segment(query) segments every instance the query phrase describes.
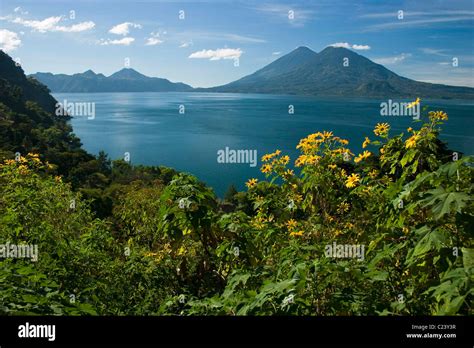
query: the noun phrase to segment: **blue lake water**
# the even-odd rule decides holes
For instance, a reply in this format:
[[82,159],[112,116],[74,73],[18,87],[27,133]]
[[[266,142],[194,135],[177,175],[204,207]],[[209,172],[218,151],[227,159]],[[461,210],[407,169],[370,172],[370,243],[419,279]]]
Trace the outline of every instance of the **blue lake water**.
[[[85,149],[95,154],[104,149],[112,159],[123,158],[125,152],[130,153],[132,164],[163,165],[193,174],[213,188],[219,196],[223,195],[231,183],[243,190],[245,181],[252,177],[263,178],[259,171],[261,155],[279,149],[290,155],[293,161],[299,152],[295,148],[300,139],[311,133],[324,130],[333,131],[335,135],[349,139],[352,152],[359,153],[365,136],[374,139],[373,128],[376,123],[387,122],[392,126],[391,134],[398,134],[414,124],[411,117],[380,116],[380,103],[385,100],[371,99],[351,99],[245,94],[197,93],[57,93],[53,96],[59,101],[95,103],[95,119],[84,116],[74,117],[71,122],[75,133],[81,140]],[[442,139],[448,143],[451,149],[469,154],[474,154],[474,101],[458,100],[423,100],[421,105],[446,111],[450,119],[443,127]],[[257,150],[259,162],[255,168],[247,164],[221,164],[217,162],[217,151],[224,148]],[[288,114],[289,105],[294,105],[294,114]],[[180,104],[184,106],[184,114],[179,113]]]

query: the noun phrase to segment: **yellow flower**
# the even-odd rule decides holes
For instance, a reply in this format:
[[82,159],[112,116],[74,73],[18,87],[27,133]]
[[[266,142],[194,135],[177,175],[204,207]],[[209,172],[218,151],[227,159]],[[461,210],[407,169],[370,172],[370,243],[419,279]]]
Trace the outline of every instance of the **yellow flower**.
[[332,169],[336,169],[337,167],[337,165],[335,164],[332,164],[328,165],[328,168]]
[[291,158],[287,155],[283,156],[282,155],[281,159],[280,159],[282,163],[286,165],[287,164],[289,163],[290,159]]
[[290,235],[290,236],[294,236],[294,237],[298,236],[302,236],[304,232],[305,231],[293,231],[295,232],[291,232]]
[[295,166],[298,167],[299,167],[305,164],[307,161],[308,156],[306,155],[303,155],[299,156],[295,162]]
[[257,195],[255,199],[256,201],[260,203],[264,201],[264,197],[260,195]]
[[304,150],[302,151],[306,151],[310,149],[311,149],[312,145],[310,141],[309,142],[307,138],[300,140],[300,141],[296,148],[298,149],[301,148]]
[[338,207],[337,210],[337,212],[341,214],[349,211],[350,207],[350,204],[346,202],[341,202]]
[[315,155],[311,155],[307,157],[307,161],[306,162],[310,164],[316,164],[319,160],[322,157],[320,156]]
[[184,246],[182,246],[178,249],[177,254],[178,255],[184,255],[186,252],[186,250]]
[[431,111],[430,110],[429,115],[430,120],[448,120],[448,116],[445,112],[441,111]]
[[259,179],[253,178],[251,179],[250,179],[246,182],[246,186],[249,188],[251,188],[255,186],[258,180]]
[[5,163],[5,164],[9,165],[17,163],[15,162],[17,161],[10,159],[8,159],[4,161]]
[[346,177],[347,175],[346,171],[344,170],[346,169],[341,169],[340,175],[343,177]]
[[261,168],[261,172],[264,173],[270,173],[272,170],[272,166],[269,164],[264,164]]
[[417,141],[420,139],[420,135],[416,134],[413,135],[413,136],[406,140],[405,145],[406,149],[416,147]]
[[345,139],[341,139],[340,138],[339,143],[343,145],[348,145],[349,143],[349,141]]
[[371,152],[367,151],[362,152],[364,153],[359,154],[359,156],[353,160],[357,163],[360,162],[360,161],[365,159],[371,156]]
[[342,233],[343,232],[339,229],[335,229],[334,231],[334,235],[337,236],[341,235]]
[[414,128],[411,127],[407,128],[408,133],[409,132],[412,132],[414,130],[412,129]]
[[416,100],[408,104],[407,108],[411,108],[419,104],[420,104],[420,98],[417,98]]
[[365,137],[365,139],[362,145],[362,148],[366,148],[370,143],[370,139],[367,137]]
[[299,203],[297,202],[301,202],[303,198],[303,196],[299,194],[295,194],[293,198],[294,202]]
[[275,156],[276,154],[277,156],[281,154],[281,151],[277,149],[275,152]]
[[346,187],[350,188],[354,187],[359,183],[360,179],[360,178],[359,174],[352,173],[347,179],[346,183]]
[[293,220],[295,219],[292,219],[288,220],[285,224],[287,227],[289,231],[294,229],[297,225],[297,221]]
[[319,137],[323,137],[323,133],[319,132],[315,133],[311,135],[309,136],[313,138]]
[[333,136],[333,132],[331,131],[332,132],[323,131],[322,136],[323,139],[327,139]]
[[265,226],[266,219],[265,218],[261,216],[256,216],[251,223],[255,228],[260,229],[264,228]]
[[267,162],[269,160],[273,157],[272,154],[264,154],[266,155],[262,156],[261,160],[263,161],[261,162]]
[[282,175],[285,177],[289,177],[294,175],[294,171],[290,169],[289,169]]
[[18,171],[19,169],[20,174],[24,175],[28,173],[28,168],[27,166],[22,164],[23,165],[19,165],[18,167]]
[[387,123],[378,123],[375,128],[374,130],[374,134],[378,136],[381,136],[386,135],[390,128],[390,125]]
[[374,169],[370,172],[369,173],[370,178],[375,179],[377,177],[378,173],[378,171]]
[[55,178],[54,178],[56,182],[62,182],[62,180],[61,176],[55,176]]

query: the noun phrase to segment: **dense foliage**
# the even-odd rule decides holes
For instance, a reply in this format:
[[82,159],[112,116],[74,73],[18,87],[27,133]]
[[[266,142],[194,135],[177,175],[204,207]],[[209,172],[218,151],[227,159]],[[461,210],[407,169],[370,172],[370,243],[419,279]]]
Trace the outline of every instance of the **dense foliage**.
[[[300,142],[301,155],[295,162],[299,172],[288,168],[290,159],[279,151],[264,156],[262,169],[268,176],[269,181],[248,180],[248,192],[235,193],[232,212],[224,212],[211,190],[188,174],[170,174],[170,180],[159,180],[157,173],[146,173],[145,168],[134,168],[120,160],[113,164],[107,179],[115,183],[107,188],[112,201],[109,216],[99,218],[91,209],[93,202],[58,176],[34,153],[4,161],[0,168],[0,225],[2,240],[17,244],[38,244],[39,260],[2,259],[0,295],[3,312],[47,314],[294,314],[301,315],[396,314],[469,314],[472,310],[472,227],[473,210],[472,187],[473,174],[471,158],[465,157],[454,161],[437,139],[439,125],[446,114],[438,112],[430,114],[430,121],[417,130],[410,129],[408,135],[389,136],[389,125],[381,124],[375,130],[377,138],[363,142],[374,151],[365,150],[353,160],[347,141],[327,132],[312,134]],[[326,256],[325,247],[332,244],[365,245],[363,257],[338,259]]]
[[[82,150],[68,123],[40,107],[39,101],[27,99],[23,88],[10,85],[10,79],[0,79],[2,90],[0,105],[0,245],[38,245],[38,259],[0,258],[0,312],[5,314],[106,315],[264,315],[277,314],[310,315],[405,315],[472,314],[473,283],[473,159],[452,152],[438,139],[441,125],[448,117],[443,111],[431,112],[404,134],[391,135],[389,124],[379,124],[361,146],[361,153],[355,156],[348,147],[349,141],[326,131],[308,135],[296,146],[302,154],[293,161],[279,150],[263,156],[261,170],[268,180],[249,179],[246,192],[230,190],[224,201],[217,199],[211,190],[191,175],[160,167],[133,166],[122,160],[111,162],[103,152],[95,157]],[[351,255],[328,252],[328,246],[358,246],[358,252]]]

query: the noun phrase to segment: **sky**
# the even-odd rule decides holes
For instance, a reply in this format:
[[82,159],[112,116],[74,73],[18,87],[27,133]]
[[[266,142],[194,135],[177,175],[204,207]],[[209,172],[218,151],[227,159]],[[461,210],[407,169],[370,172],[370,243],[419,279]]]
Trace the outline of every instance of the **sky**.
[[300,46],[306,46],[317,52],[331,45],[349,48],[403,76],[420,81],[474,87],[474,0],[418,1],[347,1],[329,0],[307,1],[175,1],[145,0],[138,1],[110,0],[97,1],[91,0],[30,0],[24,1],[0,0],[0,48],[19,62],[27,74],[46,72],[72,74],[92,70],[107,76],[125,67],[131,67],[148,76],[160,77],[198,87],[207,87],[225,84],[252,73]]

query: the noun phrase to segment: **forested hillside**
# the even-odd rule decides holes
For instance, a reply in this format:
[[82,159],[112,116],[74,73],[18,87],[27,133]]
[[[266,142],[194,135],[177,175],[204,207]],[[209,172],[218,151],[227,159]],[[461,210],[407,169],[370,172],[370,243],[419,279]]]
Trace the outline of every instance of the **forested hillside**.
[[[0,55],[0,243],[38,245],[38,259],[0,258],[0,310],[1,314],[108,315],[404,315],[472,314],[474,256],[472,242],[474,216],[472,158],[461,156],[438,139],[443,123],[449,120],[443,111],[430,112],[402,134],[392,134],[389,124],[377,124],[360,147],[360,153],[352,154],[348,147],[349,140],[339,138],[329,130],[321,130],[302,139],[297,146],[302,155],[291,159],[279,150],[260,158],[267,181],[248,178],[247,191],[228,194],[225,203],[195,177],[168,168],[135,166],[122,160],[110,161],[104,152],[96,157],[86,153],[65,118],[53,115],[51,108],[54,102],[45,87],[27,78],[6,54]],[[358,246],[351,256],[340,250],[341,245]]]

